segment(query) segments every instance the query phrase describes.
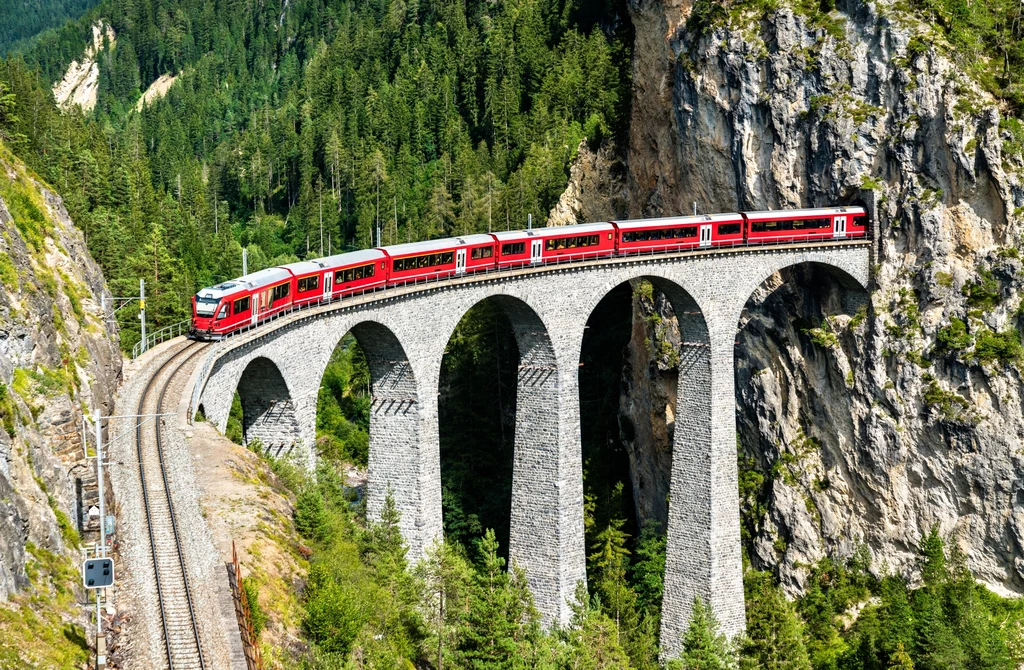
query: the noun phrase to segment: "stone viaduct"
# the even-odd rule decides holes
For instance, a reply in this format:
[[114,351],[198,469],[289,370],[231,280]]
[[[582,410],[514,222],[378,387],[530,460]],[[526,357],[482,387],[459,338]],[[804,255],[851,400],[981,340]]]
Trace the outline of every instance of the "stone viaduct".
[[401,513],[401,528],[414,562],[442,532],[438,421],[438,388],[442,357],[453,330],[469,309],[483,300],[493,300],[505,310],[513,326],[520,356],[515,427],[510,557],[525,569],[537,606],[547,623],[567,623],[577,582],[586,581],[578,369],[585,327],[594,308],[613,288],[632,279],[647,278],[672,301],[683,335],[674,437],[661,639],[665,656],[677,654],[695,595],[712,604],[726,634],[742,633],[745,623],[740,536],[735,423],[734,346],[742,310],[751,294],[776,271],[807,262],[828,267],[834,279],[852,287],[868,285],[870,243],[842,242],[786,247],[742,248],[611,259],[466,277],[415,287],[402,287],[303,310],[212,347],[192,404],[224,431],[236,389],[242,400],[246,438],[259,438],[272,453],[292,447],[313,466],[317,393],[332,351],[348,331],[353,334],[367,355],[372,381],[367,516],[377,519],[389,488]]

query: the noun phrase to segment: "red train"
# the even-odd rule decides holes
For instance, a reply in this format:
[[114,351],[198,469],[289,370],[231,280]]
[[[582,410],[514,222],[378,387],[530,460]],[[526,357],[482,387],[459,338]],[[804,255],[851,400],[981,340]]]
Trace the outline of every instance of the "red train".
[[288,308],[404,284],[455,277],[483,271],[639,254],[663,253],[720,247],[860,238],[867,235],[867,214],[862,207],[832,208],[733,213],[698,216],[616,221],[467,236],[370,249],[267,269],[199,291],[193,298],[193,323],[190,338],[213,341],[243,327],[256,324]]

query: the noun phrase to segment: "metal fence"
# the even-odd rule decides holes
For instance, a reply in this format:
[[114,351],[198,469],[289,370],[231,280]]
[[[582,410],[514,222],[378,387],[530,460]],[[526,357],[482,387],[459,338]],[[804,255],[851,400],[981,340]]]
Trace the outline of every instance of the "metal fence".
[[136,359],[144,352],[161,343],[187,333],[192,321],[187,319],[165,327],[151,334],[147,334],[145,341],[141,340],[134,345],[131,358]]
[[380,299],[400,296],[417,292],[417,288],[457,280],[479,281],[498,276],[503,276],[512,271],[532,270],[543,271],[570,265],[579,267],[582,262],[602,262],[606,261],[633,262],[646,258],[659,257],[665,258],[683,254],[689,256],[696,252],[719,252],[723,250],[773,250],[783,247],[858,243],[871,244],[867,237],[806,240],[803,244],[790,241],[767,242],[754,245],[738,241],[712,247],[692,247],[673,249],[629,250],[608,256],[593,252],[566,255],[556,259],[534,262],[526,261],[497,268],[491,267],[471,272],[458,273],[453,272],[426,278],[407,281],[401,284],[379,286],[360,292],[347,294],[344,298],[333,295],[297,305],[290,305],[269,313],[255,324],[250,324],[221,336],[211,348],[194,386],[187,419],[191,423],[213,364],[218,357],[218,352],[234,343],[243,336],[262,326],[296,314],[319,307],[352,304],[353,298],[364,298],[353,305],[362,305]]
[[234,541],[232,541],[232,562],[229,568],[229,578],[242,645],[248,670],[263,670],[263,664],[247,596],[244,590],[244,582],[240,570],[240,565]]

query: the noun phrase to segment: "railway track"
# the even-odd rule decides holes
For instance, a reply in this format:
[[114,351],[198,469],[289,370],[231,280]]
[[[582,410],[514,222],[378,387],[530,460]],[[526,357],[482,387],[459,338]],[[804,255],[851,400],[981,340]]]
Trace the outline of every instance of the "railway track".
[[[140,481],[147,523],[166,658],[168,668],[186,670],[207,668],[193,604],[188,573],[183,553],[163,455],[161,435],[162,418],[156,417],[151,421],[139,418],[136,428],[136,446]],[[164,405],[165,395],[173,379],[206,348],[201,343],[189,343],[175,351],[152,375],[140,398],[137,414],[155,414],[167,411]]]

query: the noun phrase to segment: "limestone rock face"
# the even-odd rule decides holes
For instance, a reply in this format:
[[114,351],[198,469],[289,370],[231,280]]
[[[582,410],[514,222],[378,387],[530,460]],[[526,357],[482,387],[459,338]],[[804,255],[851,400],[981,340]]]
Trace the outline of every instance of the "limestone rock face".
[[[700,35],[686,27],[689,4],[672,0],[635,0],[630,6],[634,29],[632,122],[625,183],[629,214],[648,216],[703,212],[862,204],[871,212],[876,265],[869,295],[820,268],[796,267],[774,276],[748,303],[737,341],[737,412],[741,464],[748,550],[755,567],[776,569],[788,590],[800,591],[809,565],[826,554],[848,555],[864,544],[872,553],[875,570],[910,571],[920,538],[934,523],[966,552],[970,566],[989,586],[1004,592],[1024,592],[1024,417],[1020,361],[1016,356],[1024,269],[1018,251],[1024,206],[1022,145],[990,95],[949,58],[946,46],[924,40],[916,19],[882,3],[846,0],[822,23],[784,7],[765,17],[735,15]],[[671,439],[675,371],[653,367],[642,344],[652,339],[656,297],[649,306],[634,302],[635,330],[621,406],[633,468],[648,484],[637,488],[639,516],[657,518],[667,490],[665,455]]]
[[[82,411],[96,409],[110,413],[112,394],[122,367],[116,332],[110,331],[101,316],[101,295],[109,296],[101,272],[87,252],[81,232],[75,228],[61,200],[0,145],[0,354],[0,417],[4,426],[0,433],[0,601],[29,586],[25,568],[27,543],[55,553],[70,552],[83,510],[96,503],[94,465],[85,459],[82,444]],[[80,530],[89,532],[88,520]]]

